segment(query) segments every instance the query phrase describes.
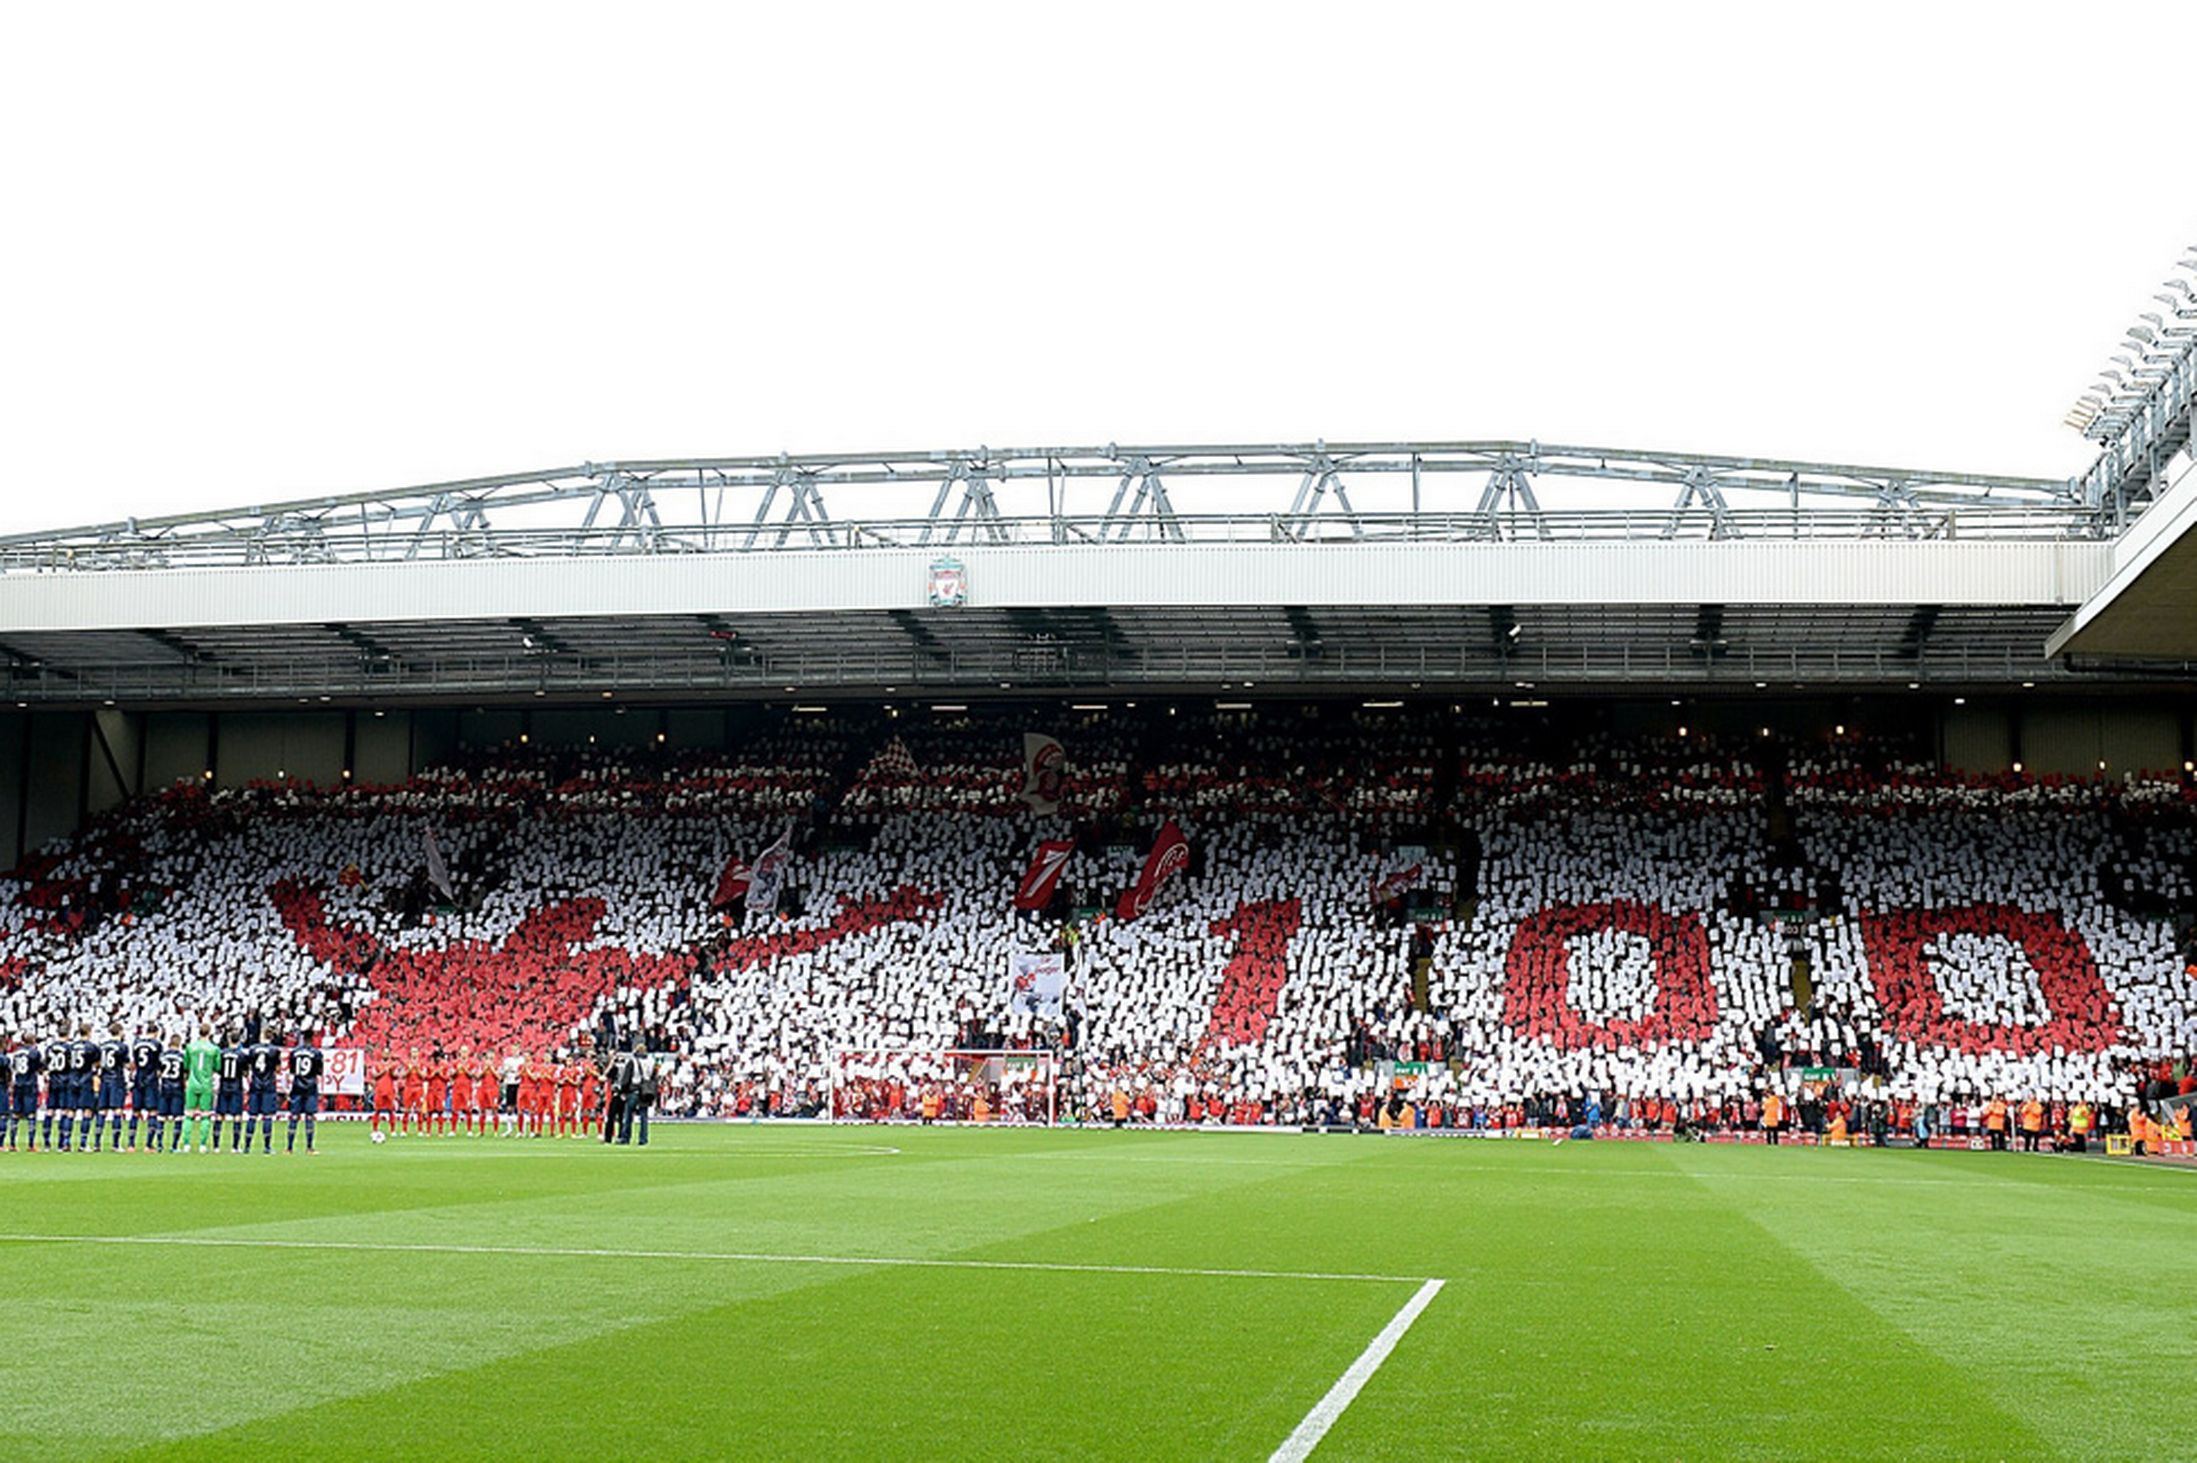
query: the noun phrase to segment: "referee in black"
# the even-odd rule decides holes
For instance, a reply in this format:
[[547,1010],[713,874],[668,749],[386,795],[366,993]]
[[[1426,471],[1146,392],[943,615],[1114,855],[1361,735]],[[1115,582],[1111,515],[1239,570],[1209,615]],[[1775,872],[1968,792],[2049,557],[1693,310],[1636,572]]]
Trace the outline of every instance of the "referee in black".
[[630,1143],[633,1109],[636,1099],[639,1073],[637,1058],[627,1046],[621,1046],[612,1055],[605,1072],[607,1095],[603,1143]]

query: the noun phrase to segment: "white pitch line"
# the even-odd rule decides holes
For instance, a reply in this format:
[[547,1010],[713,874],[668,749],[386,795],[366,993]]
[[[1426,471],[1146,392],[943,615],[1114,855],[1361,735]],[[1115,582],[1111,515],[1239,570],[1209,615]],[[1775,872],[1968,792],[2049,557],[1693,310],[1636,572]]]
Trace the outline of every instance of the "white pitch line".
[[1271,1280],[1409,1284],[1421,1277],[1362,1273],[1148,1266],[952,1258],[811,1255],[770,1253],[533,1246],[504,1246],[172,1235],[116,1235],[0,1233],[0,1244],[69,1244],[548,1257],[694,1261],[850,1267],[928,1268]]
[[[856,1145],[825,1147],[779,1148],[764,1146],[711,1149],[657,1148],[643,1161],[652,1162],[678,1158],[711,1160],[738,1159],[875,1157],[903,1155],[904,1149],[886,1145]],[[431,1157],[452,1157],[498,1159],[557,1158],[573,1155],[570,1150],[527,1148],[457,1149],[441,1148],[414,1148],[376,1156],[373,1161],[399,1161],[408,1153]]]
[[1310,1455],[1336,1421],[1395,1348],[1409,1328],[1443,1288],[1443,1280],[1428,1278],[1269,1458],[1271,1463],[1300,1463]]

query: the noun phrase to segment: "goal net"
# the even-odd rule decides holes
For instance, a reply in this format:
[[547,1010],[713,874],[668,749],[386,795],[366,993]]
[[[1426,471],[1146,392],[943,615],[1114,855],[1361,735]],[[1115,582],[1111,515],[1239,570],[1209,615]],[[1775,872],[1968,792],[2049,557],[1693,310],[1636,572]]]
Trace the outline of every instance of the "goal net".
[[834,1122],[924,1122],[1050,1126],[1057,1119],[1060,1094],[1060,1059],[1055,1052],[1022,1050],[848,1049],[834,1052],[831,1065],[830,1113]]

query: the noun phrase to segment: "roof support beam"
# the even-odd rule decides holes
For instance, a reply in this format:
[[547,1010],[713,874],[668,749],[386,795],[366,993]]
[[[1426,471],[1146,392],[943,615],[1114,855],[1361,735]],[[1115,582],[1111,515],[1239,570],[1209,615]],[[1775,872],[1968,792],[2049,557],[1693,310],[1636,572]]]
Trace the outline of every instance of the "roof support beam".
[[1480,495],[1476,513],[1487,521],[1485,537],[1504,538],[1502,520],[1521,517],[1543,538],[1551,536],[1533,485],[1531,458],[1506,455],[1489,475]]
[[1289,511],[1276,525],[1276,537],[1301,541],[1307,537],[1323,513],[1331,496],[1351,537],[1363,538],[1365,530],[1350,499],[1348,488],[1339,475],[1336,461],[1321,447],[1305,466]]
[[[1125,469],[1107,510],[1099,535],[1117,542],[1129,541],[1132,536],[1182,542],[1184,536],[1163,480],[1149,457],[1138,455],[1127,459]],[[1135,495],[1124,512],[1124,501],[1134,483]]]
[[2064,481],[1503,441],[1046,448],[628,462],[100,524],[70,530],[0,536],[0,575],[308,564],[943,545],[1342,541],[1558,538],[1653,539],[1688,516],[1708,512],[1715,537],[1793,539],[1944,532],[1952,514],[1962,537],[2096,539],[2113,520]]
[[[939,482],[937,492],[917,542],[927,546],[935,541],[946,544],[958,543],[965,526],[974,542],[981,536],[997,543],[1007,543],[1011,537],[1001,520],[1003,516],[994,495],[988,461],[981,458],[954,458],[950,474]],[[950,516],[946,512],[949,502],[956,504]]]
[[1666,538],[1675,537],[1688,511],[1698,509],[1706,511],[1710,520],[1709,537],[1719,539],[1729,536],[1731,520],[1729,504],[1714,477],[1707,469],[1697,466],[1688,470],[1669,521],[1662,534]]

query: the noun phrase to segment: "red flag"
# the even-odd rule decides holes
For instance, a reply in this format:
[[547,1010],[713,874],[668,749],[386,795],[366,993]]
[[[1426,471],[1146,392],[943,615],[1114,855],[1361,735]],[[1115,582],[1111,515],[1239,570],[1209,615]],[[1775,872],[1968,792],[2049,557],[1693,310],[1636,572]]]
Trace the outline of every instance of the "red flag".
[[1175,821],[1170,818],[1161,828],[1133,886],[1120,897],[1115,912],[1117,919],[1133,920],[1147,910],[1161,888],[1168,880],[1186,869],[1190,855],[1188,843]]
[[1370,902],[1377,906],[1386,903],[1423,884],[1425,879],[1424,864],[1420,860],[1387,868],[1372,880],[1369,889]]
[[740,902],[745,898],[751,881],[752,871],[749,863],[736,852],[727,859],[710,901],[711,910],[722,910]]
[[1029,867],[1018,883],[1012,906],[1019,910],[1038,910],[1050,903],[1075,845],[1074,840],[1047,840],[1040,843]]

